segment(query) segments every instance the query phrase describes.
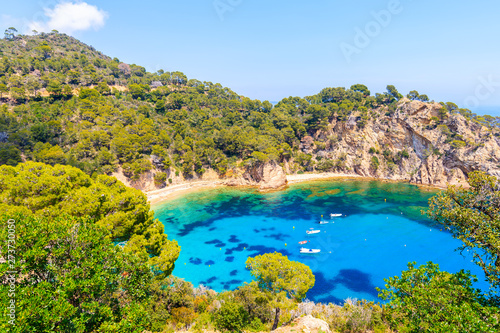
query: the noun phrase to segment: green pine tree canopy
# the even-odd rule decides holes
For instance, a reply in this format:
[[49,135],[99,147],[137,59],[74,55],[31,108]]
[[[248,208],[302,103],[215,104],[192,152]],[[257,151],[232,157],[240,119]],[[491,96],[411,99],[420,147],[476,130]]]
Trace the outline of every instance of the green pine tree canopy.
[[[180,71],[149,73],[140,65],[122,63],[118,58],[111,58],[67,35],[54,32],[32,36],[22,35],[0,40],[0,164],[17,165],[23,158],[52,165],[63,164],[76,166],[88,174],[111,174],[120,168],[127,177],[135,181],[144,173],[155,168],[160,171],[172,166],[186,178],[203,174],[209,167],[222,175],[242,161],[257,159],[261,161],[289,159],[292,155],[304,170],[311,163],[299,149],[300,140],[328,126],[331,121],[347,122],[350,115],[357,113],[356,124],[361,129],[371,120],[384,118],[394,112],[402,96],[393,85],[387,85],[387,92],[373,96],[365,85],[357,84],[348,88],[326,88],[314,96],[284,98],[274,106],[268,101],[252,100],[216,83],[189,79]],[[477,115],[448,102],[444,112],[457,112],[474,121],[495,129],[499,118]],[[413,90],[407,97],[412,100],[429,101],[428,97]],[[332,164],[318,165],[319,170],[341,168],[342,163]],[[318,145],[327,145],[328,138],[319,135]],[[151,154],[158,157],[154,165],[150,162]],[[455,138],[456,144],[467,144],[460,138]],[[157,181],[164,182],[159,173]]]
[[[311,166],[313,156],[300,151],[301,139],[325,130],[334,120],[343,126],[354,117],[354,126],[362,130],[371,120],[387,121],[404,97],[393,85],[387,85],[387,91],[373,96],[364,84],[356,84],[348,88],[326,88],[313,96],[285,98],[274,106],[268,101],[252,100],[216,83],[189,79],[179,71],[149,73],[143,67],[106,56],[73,38],[55,31],[32,36],[18,35],[15,28],[9,27],[0,43],[0,253],[4,261],[0,267],[0,332],[169,332],[177,330],[268,331],[307,313],[325,320],[333,331],[344,332],[500,332],[499,290],[500,280],[499,180],[482,172],[469,173],[470,189],[452,187],[430,200],[429,216],[463,242],[463,249],[472,250],[475,261],[484,271],[492,288],[486,291],[473,288],[474,277],[467,272],[448,273],[431,263],[418,267],[412,262],[400,276],[388,278],[380,296],[389,302],[383,305],[362,301],[347,301],[343,306],[302,302],[316,281],[311,269],[278,253],[270,253],[248,259],[246,265],[255,280],[232,291],[216,293],[202,286],[195,288],[188,282],[171,275],[180,252],[177,242],[168,238],[142,192],[126,186],[111,175],[120,170],[132,182],[155,168],[154,184],[166,184],[170,168],[188,179],[212,169],[222,176],[234,168],[255,162],[295,160],[301,172]],[[453,149],[479,147],[453,132],[443,121],[449,114],[460,113],[470,122],[485,125],[490,136],[500,136],[499,118],[479,116],[448,101],[430,120],[428,126],[439,129]],[[410,157],[406,149],[396,153],[374,147],[369,149],[370,167],[376,171],[386,159],[394,164]],[[318,160],[315,171],[343,170],[345,156],[337,160]],[[323,147],[339,138],[316,135],[314,144]],[[429,97],[413,90],[405,98],[428,103]],[[16,307],[16,327],[9,323],[11,312],[8,306],[14,300]],[[15,249],[8,247],[11,230],[15,230]]]

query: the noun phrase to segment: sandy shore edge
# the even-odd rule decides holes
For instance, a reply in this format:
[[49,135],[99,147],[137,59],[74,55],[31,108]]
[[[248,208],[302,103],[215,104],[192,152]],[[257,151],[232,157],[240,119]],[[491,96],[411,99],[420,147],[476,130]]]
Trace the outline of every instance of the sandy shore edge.
[[175,197],[202,189],[219,187],[224,186],[223,181],[205,180],[207,181],[200,181],[188,182],[169,186],[162,189],[151,191],[144,191],[147,197],[150,204],[154,205],[166,200],[171,199]]
[[[225,180],[202,180],[200,181],[187,182],[169,186],[165,188],[152,191],[144,191],[151,206],[157,205],[162,202],[186,194],[205,189],[227,186]],[[286,175],[288,185],[298,183],[318,180],[339,179],[354,179],[370,181],[395,182],[408,182],[404,180],[394,180],[362,176],[354,174],[334,173],[306,173],[300,174]],[[423,189],[438,190],[446,189],[446,187],[434,185],[418,184],[412,184]]]
[[365,177],[358,175],[354,174],[332,173],[317,173],[313,174],[306,173],[300,174],[286,175],[288,183],[289,184],[315,180],[329,179],[340,178],[345,179],[352,178],[375,179],[373,178]]
[[[160,203],[163,201],[171,199],[188,193],[195,192],[201,189],[215,188],[217,187],[226,186],[224,180],[207,180],[203,181],[196,181],[183,183],[169,186],[165,188],[152,191],[144,191],[147,197],[149,202],[152,206]],[[354,178],[359,179],[374,180],[376,179],[353,174],[331,173],[306,173],[300,174],[286,175],[288,184],[291,184],[316,180],[336,179],[340,178],[345,179]]]

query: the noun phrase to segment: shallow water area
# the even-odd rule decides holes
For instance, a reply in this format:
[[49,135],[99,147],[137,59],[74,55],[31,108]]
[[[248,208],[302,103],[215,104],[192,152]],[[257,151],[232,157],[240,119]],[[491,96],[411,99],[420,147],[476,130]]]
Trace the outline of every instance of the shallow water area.
[[[487,289],[481,269],[471,262],[471,257],[464,257],[454,250],[462,244],[440,229],[419,212],[426,209],[428,199],[436,194],[437,190],[422,189],[405,183],[389,183],[376,181],[336,180],[293,184],[283,191],[261,193],[254,189],[224,188],[209,189],[187,194],[153,206],[156,216],[165,226],[169,239],[177,239],[182,249],[173,274],[192,282],[195,286],[203,284],[217,291],[233,289],[253,279],[245,268],[246,257],[277,251],[309,266],[316,277],[316,284],[307,294],[308,299],[319,302],[343,303],[347,297],[375,301],[379,301],[375,287],[383,287],[385,278],[398,275],[406,268],[408,262],[415,261],[420,265],[430,261],[439,264],[442,270],[454,272],[464,269],[469,270],[480,278],[477,287]],[[322,250],[317,254],[299,254],[301,246]],[[305,233],[312,228],[321,230],[312,236]],[[342,213],[343,217],[330,217],[330,213]],[[320,219],[330,223],[319,225]],[[299,241],[307,241],[306,245],[298,245]]]

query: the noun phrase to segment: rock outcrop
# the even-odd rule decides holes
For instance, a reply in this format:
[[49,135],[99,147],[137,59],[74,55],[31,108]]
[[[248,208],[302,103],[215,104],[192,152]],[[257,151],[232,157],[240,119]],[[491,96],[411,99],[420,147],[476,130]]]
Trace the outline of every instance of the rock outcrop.
[[[426,103],[402,99],[395,111],[387,113],[383,110],[376,110],[373,117],[363,126],[356,126],[360,115],[353,113],[346,122],[333,121],[327,130],[318,130],[313,136],[315,141],[323,144],[313,144],[309,138],[301,143],[300,148],[304,154],[312,155],[311,163],[314,167],[308,166],[307,170],[317,170],[328,161],[333,167],[327,170],[383,179],[408,181],[413,183],[437,186],[445,186],[449,184],[467,185],[467,174],[479,169],[495,176],[500,176],[500,139],[494,135],[491,130],[457,113],[445,115],[441,120],[440,110],[444,107],[438,103]],[[290,170],[297,170],[293,160],[286,167]]]
[[280,333],[302,332],[309,333],[319,333],[321,332],[326,333],[331,333],[328,323],[323,320],[315,318],[310,315],[309,315],[295,319],[290,325],[288,325],[285,327],[281,327],[271,332]]
[[261,189],[273,189],[281,187],[286,185],[287,181],[285,173],[282,167],[275,162],[269,162],[265,163],[257,163],[252,166],[247,168],[245,173],[243,175],[243,179],[247,180],[250,185],[257,186]]
[[287,184],[286,174],[281,166],[273,161],[270,162],[258,162],[246,168],[242,174],[234,174],[232,178],[224,180],[224,184],[230,186],[255,186],[262,190],[273,189],[279,188]]
[[[500,178],[500,131],[490,129],[457,113],[443,115],[441,103],[427,103],[402,99],[394,110],[389,111],[387,107],[368,111],[371,116],[360,123],[361,114],[354,112],[343,122],[334,120],[325,128],[318,130],[310,136],[305,136],[295,145],[303,155],[301,159],[289,159],[282,162],[287,174],[293,174],[300,170],[312,172],[326,172],[408,182],[419,184],[444,187],[448,184],[455,184],[467,186],[467,175],[472,171],[481,170]],[[184,179],[182,174],[170,168],[166,172],[170,184],[174,185],[203,180],[221,181],[224,185],[237,186],[255,186],[261,189],[274,189],[284,186],[287,182],[284,169],[276,162],[262,162],[254,161],[253,165],[231,169],[224,175],[219,175],[213,170],[207,168],[203,176],[195,175],[189,180]],[[127,185],[143,190],[153,190],[161,187],[154,183],[154,175],[161,166],[161,160],[156,156],[151,156],[151,163],[155,168],[134,181],[126,178],[120,170],[115,175]]]

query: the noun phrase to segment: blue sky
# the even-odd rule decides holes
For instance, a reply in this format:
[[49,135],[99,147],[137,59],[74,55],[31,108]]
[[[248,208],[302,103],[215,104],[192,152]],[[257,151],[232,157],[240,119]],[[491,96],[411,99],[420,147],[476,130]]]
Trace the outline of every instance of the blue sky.
[[437,101],[451,101],[478,112],[500,115],[500,21],[498,17],[500,5],[498,1],[373,0],[329,1],[324,0],[302,1],[227,0],[101,1],[88,0],[84,1],[27,0],[3,3],[0,18],[1,27],[15,26],[21,32],[29,32],[34,27],[41,31],[55,29],[71,35],[112,57],[117,57],[122,61],[145,66],[150,72],[162,69],[169,71],[180,70],[190,78],[221,83],[238,93],[256,99],[276,101],[289,96],[305,96],[315,94],[325,87],[349,86],[356,83],[366,84],[372,93],[385,91],[386,84],[394,84],[402,94],[415,89]]

